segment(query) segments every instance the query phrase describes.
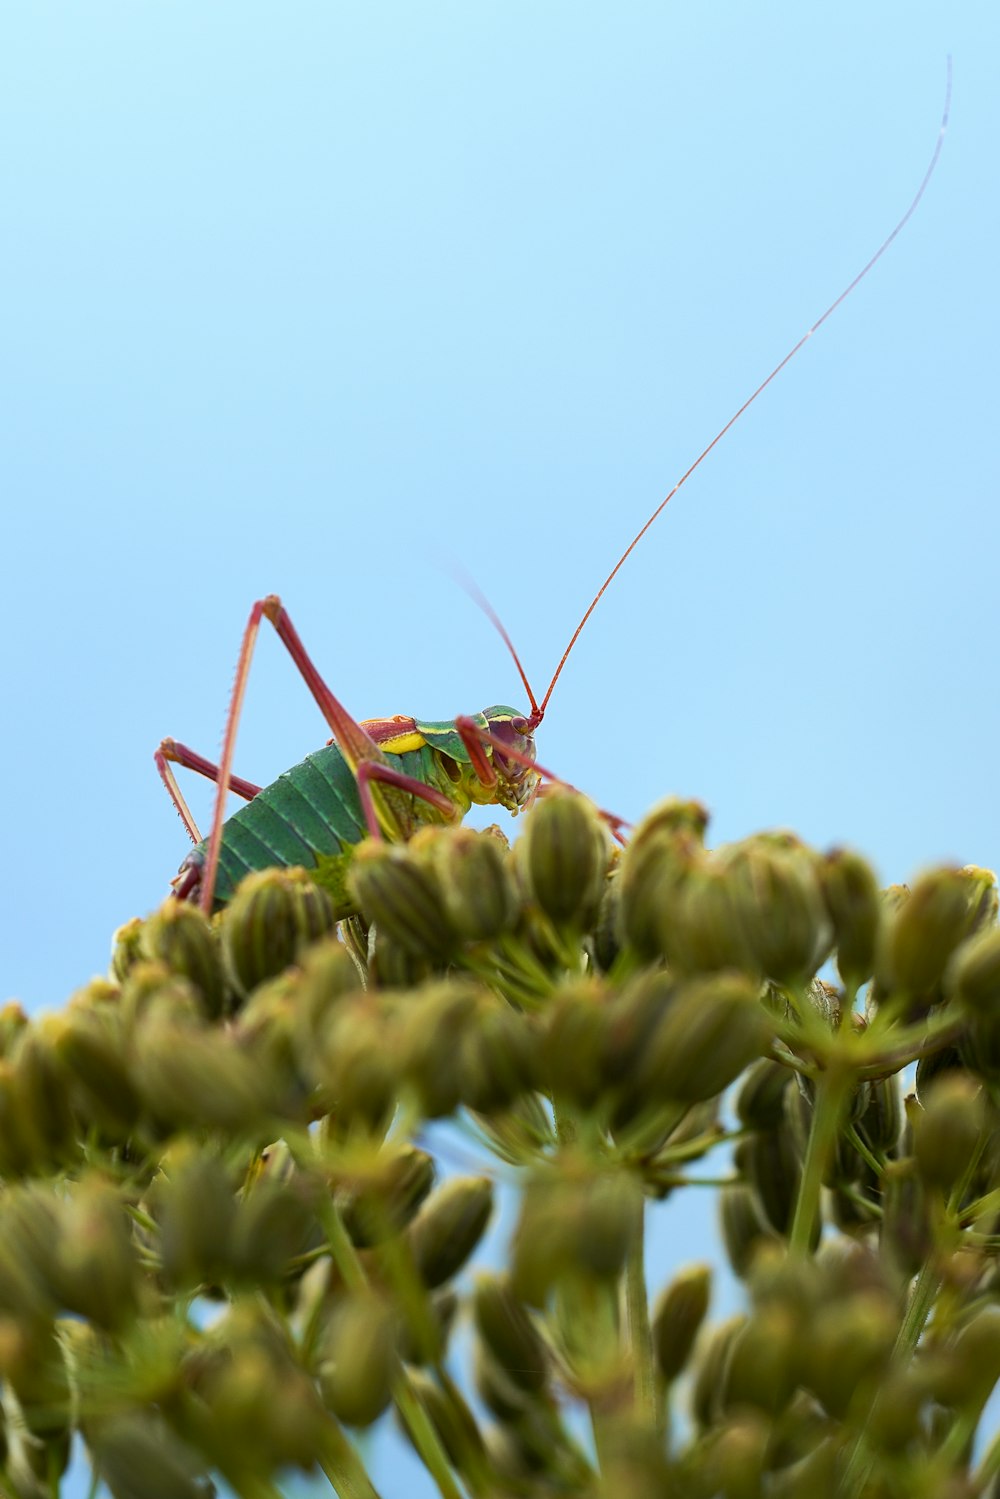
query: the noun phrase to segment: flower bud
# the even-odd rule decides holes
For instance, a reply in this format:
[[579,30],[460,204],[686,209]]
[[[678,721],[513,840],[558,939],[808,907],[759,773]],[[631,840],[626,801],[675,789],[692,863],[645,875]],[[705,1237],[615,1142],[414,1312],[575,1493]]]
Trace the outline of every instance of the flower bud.
[[797,983],[811,978],[829,950],[832,933],[820,887],[815,856],[805,846],[785,838],[767,834],[737,845],[723,855],[725,878],[731,882],[739,920],[754,956],[757,971],[778,983]]
[[434,1289],[452,1278],[470,1256],[484,1233],[493,1209],[493,1184],[488,1178],[463,1177],[450,1180],[437,1189],[424,1205],[407,1232],[418,1274],[426,1287]]
[[979,1309],[959,1331],[944,1353],[940,1368],[933,1378],[934,1393],[939,1401],[955,1409],[978,1413],[986,1402],[1000,1377],[1000,1307],[986,1306]]
[[322,1241],[316,1214],[316,1204],[320,1189],[318,1184],[295,1170],[286,1175],[270,1172],[255,1181],[238,1202],[229,1249],[233,1275],[253,1288],[282,1281],[294,1273],[300,1257],[317,1248]]
[[307,1075],[321,1090],[322,1108],[331,1114],[338,1129],[349,1131],[359,1125],[378,1134],[384,1132],[394,1112],[399,1081],[396,1049],[388,1044],[387,1016],[367,994],[344,997],[327,1021],[317,1039],[313,1057],[303,1060]]
[[870,977],[874,968],[881,907],[880,891],[868,862],[850,850],[834,849],[825,855],[818,868],[823,898],[833,926],[838,970],[844,983],[855,989]]
[[537,1080],[537,1039],[526,1016],[495,996],[482,993],[474,1013],[463,1028],[457,1050],[458,1085],[462,1102],[471,1110],[485,1114],[502,1112],[511,1106],[518,1097],[532,1089]]
[[221,927],[223,953],[228,973],[239,995],[245,998],[257,984],[277,975],[297,960],[300,950],[320,937],[332,934],[335,927],[334,907],[330,896],[312,881],[305,870],[295,868],[262,870],[245,878],[224,912]]
[[39,1165],[71,1162],[79,1153],[78,1133],[68,1097],[69,1078],[54,1045],[60,1028],[58,1017],[46,1017],[21,1033],[12,1055],[16,1090],[20,1098],[24,1124],[30,1126]]
[[898,1147],[902,1123],[902,1112],[898,1077],[894,1074],[871,1082],[868,1089],[868,1100],[857,1126],[862,1138],[876,1155],[893,1155]]
[[[779,1235],[787,1237],[791,1230],[802,1174],[801,1158],[792,1132],[786,1125],[778,1129],[753,1133],[740,1142],[738,1149],[738,1161],[747,1182],[754,1191],[765,1222]],[[817,1236],[821,1225],[817,1221]]]
[[721,1092],[768,1047],[772,1029],[769,1018],[758,1000],[758,984],[738,973],[722,973],[684,984],[664,1010],[637,1070],[636,1087],[644,1096],[698,1103]]
[[132,1132],[140,1116],[142,1105],[132,1078],[122,1017],[117,1007],[88,1005],[74,1000],[58,1019],[51,1033],[56,1055],[69,1078],[70,1093],[75,1108],[85,1125],[93,1123],[106,1138],[116,1142],[124,1141]]
[[120,984],[124,981],[133,964],[141,959],[141,936],[144,923],[140,917],[134,917],[117,929],[113,935],[112,944],[111,974]]
[[719,1193],[720,1222],[723,1244],[734,1274],[739,1278],[745,1278],[762,1246],[777,1243],[775,1235],[766,1226],[754,1191],[743,1182],[724,1186]]
[[707,1313],[711,1291],[711,1268],[705,1264],[692,1264],[681,1269],[659,1297],[653,1311],[651,1330],[654,1354],[662,1378],[668,1383],[674,1381],[686,1368],[698,1332]]
[[672,930],[671,915],[679,901],[685,880],[701,863],[703,852],[701,836],[646,819],[637,829],[621,857],[616,882],[619,886],[619,913],[622,932],[629,945],[643,961],[652,962],[671,955],[668,938]]
[[957,948],[949,962],[946,977],[947,990],[954,999],[972,1014],[993,1021],[1000,1019],[1000,928],[994,926],[979,932]]
[[272,1080],[258,1061],[241,1050],[234,1035],[218,1031],[178,1025],[152,1010],[136,1029],[133,1078],[151,1114],[167,1125],[180,1127],[201,1125],[232,1131],[254,1130],[268,1122],[278,1104]]
[[209,1480],[198,1457],[170,1428],[160,1414],[153,1409],[135,1408],[87,1424],[86,1438],[95,1469],[116,1499],[131,1499],[140,1493],[146,1499],[204,1499]]
[[[15,1001],[8,1001],[0,1010],[0,1058],[9,1057],[20,1035],[29,1026],[30,1022],[21,1005]],[[103,982],[96,979],[95,983]]]
[[453,1383],[449,1381],[445,1389],[423,1370],[411,1370],[408,1375],[410,1386],[430,1420],[449,1459],[462,1476],[476,1478],[470,1485],[474,1492],[484,1492],[482,1477],[485,1459],[485,1447],[473,1414]]
[[539,1172],[527,1185],[522,1200],[520,1217],[514,1238],[511,1283],[514,1294],[531,1306],[541,1306],[567,1269],[597,1281],[614,1281],[622,1269],[637,1226],[637,1184],[630,1178],[598,1169],[573,1157],[557,1168]]
[[369,1248],[402,1231],[411,1221],[432,1188],[435,1172],[433,1158],[424,1151],[407,1144],[396,1147],[386,1147],[377,1154],[369,1170],[363,1174],[354,1173],[350,1185],[342,1191],[338,1203],[345,1228],[357,1248]]
[[601,899],[610,856],[610,836],[606,825],[591,802],[574,792],[554,787],[533,807],[522,836],[515,846],[515,859],[531,896],[555,925],[579,929],[588,929],[596,914]]
[[768,1130],[780,1127],[785,1117],[785,1095],[792,1076],[790,1068],[778,1061],[763,1057],[748,1068],[735,1101],[735,1111],[740,1123],[747,1129]]
[[447,831],[437,851],[437,864],[447,910],[453,927],[464,940],[474,942],[492,941],[514,926],[519,912],[519,901],[507,851],[496,836],[462,827]]
[[480,993],[478,986],[470,982],[449,980],[425,985],[408,999],[402,1018],[399,1041],[400,1066],[405,1080],[414,1090],[424,1116],[428,1118],[444,1117],[455,1111],[462,1097],[458,1051],[466,1027],[473,1025]]
[[476,1327],[492,1358],[503,1373],[521,1392],[536,1394],[544,1388],[548,1378],[548,1358],[545,1345],[524,1305],[514,1293],[507,1276],[483,1275],[477,1279],[473,1302]]
[[814,1310],[806,1336],[802,1338],[803,1384],[817,1396],[831,1416],[843,1420],[851,1408],[867,1413],[886,1370],[899,1329],[899,1319],[892,1298],[883,1293],[868,1291],[830,1301]]
[[439,962],[450,957],[456,943],[456,934],[447,912],[440,880],[426,862],[414,856],[405,845],[391,845],[378,840],[368,840],[356,849],[348,871],[348,885],[365,918],[410,955]]
[[734,1337],[724,1371],[722,1397],[726,1410],[748,1406],[776,1417],[786,1407],[798,1383],[802,1330],[793,1308],[778,1303],[757,1308]]
[[714,1425],[723,1408],[724,1377],[735,1340],[749,1319],[744,1315],[738,1314],[712,1326],[699,1344],[695,1359],[691,1397],[692,1414],[696,1423],[703,1431]]
[[932,1247],[933,1237],[925,1194],[913,1158],[888,1163],[883,1178],[883,1214],[880,1226],[880,1243],[889,1263],[894,1266],[901,1277],[909,1279],[920,1271]]
[[323,1403],[341,1421],[353,1427],[367,1427],[381,1415],[390,1402],[393,1382],[399,1370],[399,1359],[396,1347],[395,1318],[392,1308],[371,1292],[352,1294],[335,1305],[323,1343],[319,1382]]
[[982,880],[957,868],[944,867],[930,872],[914,885],[908,899],[898,906],[884,929],[876,973],[881,987],[891,991],[896,990],[917,998],[932,998],[940,983],[952,954],[970,932],[979,914],[982,897]]
[[964,1177],[977,1150],[986,1121],[986,1104],[982,1089],[970,1076],[957,1073],[939,1079],[928,1092],[924,1106],[914,1108],[910,1116],[913,1134],[913,1152],[921,1179],[928,1186],[948,1194]]
[[116,1189],[91,1177],[80,1184],[68,1200],[61,1227],[56,1254],[53,1277],[62,1306],[111,1332],[120,1332],[134,1320],[138,1310],[139,1268],[126,1209]]
[[139,936],[139,952],[144,959],[162,962],[169,970],[190,981],[199,993],[206,1018],[217,1019],[222,1015],[225,1005],[226,988],[219,945],[210,924],[198,907],[186,901],[169,898],[142,926]]
[[222,1283],[226,1279],[230,1266],[230,1249],[236,1213],[236,1202],[229,1176],[218,1158],[199,1150],[180,1160],[168,1178],[160,1178],[154,1184],[160,1221],[160,1254],[164,1274],[172,1285],[185,1289]]
[[608,991],[592,980],[582,980],[557,988],[545,1012],[545,1027],[541,1040],[541,1065],[547,1088],[556,1098],[566,1100],[583,1109],[592,1108],[604,1090],[608,1047]]

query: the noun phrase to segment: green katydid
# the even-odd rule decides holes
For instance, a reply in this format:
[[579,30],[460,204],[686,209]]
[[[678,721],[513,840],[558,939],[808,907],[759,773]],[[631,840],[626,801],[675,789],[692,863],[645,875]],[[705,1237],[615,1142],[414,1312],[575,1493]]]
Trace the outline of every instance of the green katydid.
[[[512,655],[531,705],[527,714],[502,705],[451,721],[426,722],[407,716],[357,722],[330,691],[312,661],[280,600],[274,595],[254,603],[243,637],[219,765],[171,739],[163,740],[155,755],[158,770],[195,845],[173,882],[176,896],[198,901],[207,913],[229,900],[239,879],[251,871],[273,866],[303,865],[317,870],[334,895],[338,917],[354,911],[344,878],[354,848],[367,836],[406,840],[424,823],[459,823],[473,803],[501,805],[515,814],[530,802],[542,780],[559,781],[535,760],[534,732],[542,721],[558,679],[590,616],[624,563],[676,493],[760,395],[875,266],[915,212],[937,165],[948,120],[951,82],[950,60],[946,98],[938,136],[926,172],[906,212],[860,271],[751,394],[692,463],[634,536],[592,599],[563,652],[543,698],[537,701],[507,632],[485,600],[479,599]],[[254,646],[263,617],[272,623],[320,708],[334,739],[263,788],[232,774],[236,735]],[[170,766],[174,763],[195,771],[218,783],[211,832],[203,841]],[[229,789],[246,799],[247,805],[227,820],[224,806]]]

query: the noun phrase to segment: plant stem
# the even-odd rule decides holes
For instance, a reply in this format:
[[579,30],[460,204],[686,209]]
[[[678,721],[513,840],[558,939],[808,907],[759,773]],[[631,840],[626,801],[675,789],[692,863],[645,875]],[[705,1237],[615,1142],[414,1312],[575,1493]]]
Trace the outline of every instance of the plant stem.
[[805,1254],[809,1252],[819,1212],[822,1182],[833,1151],[841,1121],[842,1111],[853,1080],[853,1072],[841,1066],[831,1068],[819,1075],[816,1085],[816,1095],[808,1143],[790,1237],[791,1253]]
[[645,1203],[640,1199],[637,1208],[637,1224],[628,1253],[625,1283],[628,1331],[635,1372],[635,1402],[640,1418],[651,1426],[656,1422],[658,1412],[652,1338],[650,1325],[644,1261],[644,1227]]

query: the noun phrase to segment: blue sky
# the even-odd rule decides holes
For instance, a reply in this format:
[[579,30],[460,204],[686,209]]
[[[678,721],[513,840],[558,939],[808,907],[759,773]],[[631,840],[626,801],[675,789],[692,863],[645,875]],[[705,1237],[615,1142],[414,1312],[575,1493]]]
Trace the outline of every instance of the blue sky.
[[[152,749],[168,733],[216,756],[240,632],[253,599],[279,591],[334,690],[359,718],[406,711],[434,719],[520,697],[501,643],[449,578],[455,564],[472,572],[503,616],[540,690],[595,588],[631,535],[705,443],[864,262],[910,201],[938,133],[948,52],[954,55],[953,119],[938,172],[916,217],[879,266],[672,503],[594,616],[538,735],[541,760],[629,818],[673,790],[708,802],[716,842],[775,825],[866,850],[888,883],[942,858],[997,864],[997,402],[1000,77],[997,14],[988,4],[463,4],[37,3],[0,18],[0,484],[3,497],[3,993],[51,1009],[106,963],[111,929],[160,900],[188,844],[153,770]],[[325,739],[324,725],[275,641],[264,638],[252,676],[236,769],[264,783]]]
[[[866,849],[889,881],[941,857],[996,863],[996,476],[997,25],[985,6],[766,6],[679,10],[663,5],[96,5],[11,8],[0,26],[0,212],[5,217],[0,419],[5,513],[3,988],[34,1006],[54,1006],[105,962],[111,928],[159,900],[187,847],[184,832],[155,777],[150,754],[165,733],[216,756],[240,632],[253,598],[278,590],[337,694],[359,718],[402,711],[440,718],[520,696],[501,643],[448,576],[455,563],[472,572],[500,610],[537,684],[544,684],[576,620],[619,550],[704,443],[866,259],[913,195],[938,129],[948,51],[956,68],[952,124],[936,179],[904,237],[672,503],[594,616],[538,735],[542,761],[626,817],[672,790],[706,800],[719,841],[775,824]],[[264,640],[251,682],[237,769],[264,783],[326,737],[312,703],[273,638]]]

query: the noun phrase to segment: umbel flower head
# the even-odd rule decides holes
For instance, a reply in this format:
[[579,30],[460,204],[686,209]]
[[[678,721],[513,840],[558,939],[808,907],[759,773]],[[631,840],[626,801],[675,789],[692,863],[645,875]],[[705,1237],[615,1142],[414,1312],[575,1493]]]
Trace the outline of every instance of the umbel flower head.
[[[967,1453],[1000,1370],[996,1265],[1000,1192],[1000,933],[994,877],[977,867],[935,869],[885,893],[859,854],[813,851],[790,834],[763,834],[712,850],[703,807],[674,799],[656,806],[619,852],[599,811],[562,788],[539,801],[512,851],[497,833],[430,827],[406,845],[362,843],[346,875],[356,914],[341,922],[308,870],[270,869],[251,877],[212,920],[176,900],[118,930],[110,975],[78,989],[62,1012],[31,1021],[13,1004],[0,1017],[0,1491],[28,1498],[58,1493],[76,1440],[115,1499],[294,1492],[297,1470],[326,1473],[339,1493],[374,1494],[364,1461],[395,1420],[441,1492],[591,1499],[658,1494],[775,1497],[828,1492],[863,1499],[988,1493],[996,1475],[995,1443]],[[656,1264],[658,1215],[678,1226],[714,1197],[720,1242],[671,1275]],[[711,1262],[722,1254],[745,1288],[744,1308],[723,1321],[713,1311]]]

